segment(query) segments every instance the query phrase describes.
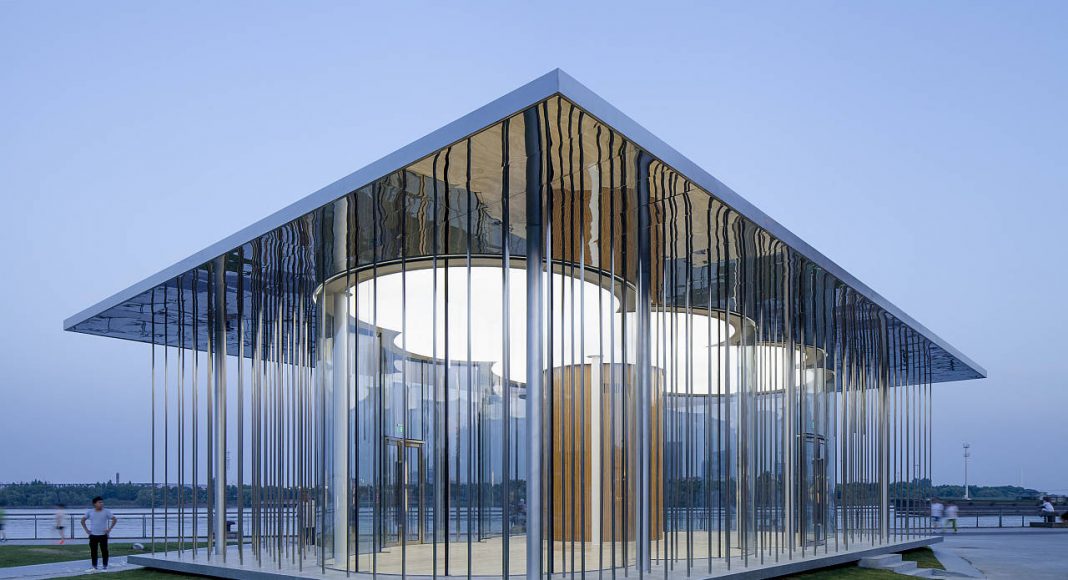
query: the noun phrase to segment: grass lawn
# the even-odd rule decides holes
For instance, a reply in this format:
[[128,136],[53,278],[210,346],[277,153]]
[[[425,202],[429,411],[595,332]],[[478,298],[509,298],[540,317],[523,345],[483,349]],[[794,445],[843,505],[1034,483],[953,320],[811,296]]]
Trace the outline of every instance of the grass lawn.
[[[81,560],[89,560],[90,553],[88,544],[49,544],[47,545],[8,545],[0,546],[0,568],[57,562]],[[109,544],[109,557],[115,557],[150,552],[150,544],[145,542],[146,551],[136,551],[132,549],[133,543],[124,543],[114,542]],[[161,551],[165,548],[163,542],[156,542],[157,551]],[[170,542],[170,549],[178,549],[178,542]],[[185,542],[185,548],[192,548],[192,542]],[[200,546],[207,546],[202,541]]]
[[853,563],[782,577],[793,580],[891,580],[900,579],[904,576],[888,571],[862,568]]
[[902,557],[904,561],[916,561],[919,568],[929,568],[944,569],[944,566],[938,561],[933,552],[928,546],[902,552]]

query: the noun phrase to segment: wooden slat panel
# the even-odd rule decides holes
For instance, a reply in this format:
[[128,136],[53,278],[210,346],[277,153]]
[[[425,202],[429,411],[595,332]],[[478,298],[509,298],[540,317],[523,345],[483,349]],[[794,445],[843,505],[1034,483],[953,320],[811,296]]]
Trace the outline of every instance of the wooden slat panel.
[[[553,455],[551,459],[552,523],[551,540],[556,541],[594,541],[593,504],[601,499],[594,493],[592,437],[602,438],[602,434],[591,429],[592,417],[591,364],[556,368],[552,370],[553,387],[552,398],[554,409],[551,428]],[[635,539],[636,501],[633,490],[625,487],[633,484],[637,458],[632,453],[626,457],[625,442],[633,435],[636,425],[633,400],[617,392],[615,397],[616,407],[612,408],[610,365],[602,364],[602,406],[600,426],[606,446],[602,454],[603,489],[604,503],[601,519],[604,541],[625,541]],[[660,537],[663,529],[662,436],[659,389],[660,375],[654,372],[651,430],[651,538]],[[627,365],[627,385],[633,385],[637,375],[633,365]],[[616,420],[615,441],[611,440],[612,420]],[[619,422],[625,404],[627,408],[625,424]],[[572,381],[575,394],[572,398]]]

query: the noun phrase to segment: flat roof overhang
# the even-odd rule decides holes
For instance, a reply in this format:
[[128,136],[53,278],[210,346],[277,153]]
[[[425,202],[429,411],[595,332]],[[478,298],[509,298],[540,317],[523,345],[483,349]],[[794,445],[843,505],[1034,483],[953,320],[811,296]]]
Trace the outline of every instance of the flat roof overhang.
[[986,370],[946,341],[917,321],[683,155],[562,70],[556,69],[515,90],[291,204],[186,258],[132,285],[68,318],[63,322],[65,330],[79,332],[78,326],[140,296],[146,292],[344,196],[390,173],[414,163],[489,126],[556,95],[562,96],[615,130],[646,151],[833,276],[901,322],[919,333],[950,358],[954,371],[933,377],[933,382],[986,378]]

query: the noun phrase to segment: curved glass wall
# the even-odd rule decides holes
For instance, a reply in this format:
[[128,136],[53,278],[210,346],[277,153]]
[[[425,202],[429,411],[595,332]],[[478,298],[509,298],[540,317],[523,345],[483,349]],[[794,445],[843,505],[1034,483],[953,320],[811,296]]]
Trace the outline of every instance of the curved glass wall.
[[[528,325],[526,260],[513,259],[506,269],[502,258],[451,256],[362,269],[335,278],[320,290],[325,319],[319,370],[338,400],[334,405],[335,438],[351,440],[351,454],[330,465],[331,474],[350,473],[356,483],[355,509],[343,513],[332,507],[327,533],[337,534],[334,544],[351,539],[348,565],[352,570],[416,574],[502,575],[505,543],[514,557],[509,570],[520,574],[525,569],[528,463],[526,440],[531,435],[526,411],[528,326],[556,331],[546,339],[540,373],[553,387],[545,403],[556,411],[547,416],[548,444],[560,461],[549,461],[554,476],[547,490],[553,499],[553,539],[588,543],[588,555],[601,552],[601,539],[612,537],[599,514],[604,495],[625,496],[624,479],[598,470],[628,448],[622,427],[609,424],[611,400],[622,411],[623,391],[609,378],[599,377],[633,365],[624,330],[633,326],[634,313],[625,311],[621,299],[623,283],[601,272],[562,265],[542,274],[542,284],[551,290],[551,302],[565,307],[548,310],[536,325]],[[617,559],[623,559],[624,504],[619,504],[615,542],[603,542],[606,553],[619,543]],[[562,545],[552,557],[563,562],[574,551]],[[339,491],[345,478],[331,477]],[[331,565],[340,568],[347,564],[335,557]],[[355,387],[337,390],[338,383]],[[588,569],[599,559],[590,557]]]
[[[335,546],[349,544],[349,568],[387,573],[500,575],[505,535],[512,550],[525,554],[527,455],[520,442],[531,435],[526,413],[527,384],[527,273],[525,260],[513,259],[507,269],[500,258],[451,256],[365,268],[333,278],[317,294],[325,315],[318,368],[333,406],[331,448],[352,451],[328,465],[328,481],[334,482],[325,527]],[[593,570],[618,567],[634,560],[636,492],[626,481],[635,461],[636,309],[624,306],[626,282],[582,265],[562,263],[541,276],[551,305],[535,328],[548,330],[540,372],[549,391],[546,395],[550,477],[547,482],[552,563],[566,569]],[[695,395],[723,395],[732,379],[718,367],[719,358],[741,360],[743,347],[730,344],[737,328],[719,315],[663,311],[651,329],[652,342],[699,339],[703,359],[678,360],[653,362],[652,444],[654,465],[661,466],[662,412],[659,402]],[[652,532],[658,539],[664,536],[663,480],[657,467],[652,478]],[[701,377],[716,377],[717,387],[696,380],[684,391],[675,374],[686,363],[706,370]],[[345,511],[336,507],[348,479],[355,480],[355,508]],[[521,556],[511,570],[523,573],[526,563]],[[333,567],[346,565],[334,555]]]
[[[206,502],[190,491],[162,495],[164,512],[218,510],[220,500],[239,507],[239,532],[250,540],[233,548],[258,565],[420,576],[488,576],[646,569],[713,572],[887,542],[927,532],[917,513],[929,481],[929,388],[932,368],[954,364],[920,335],[735,211],[564,98],[554,97],[383,177],[144,295],[142,301],[114,310],[107,324],[132,324],[153,341],[159,434],[154,443],[164,488],[219,484],[219,455],[236,449],[238,496]],[[194,530],[219,547],[220,531]]]

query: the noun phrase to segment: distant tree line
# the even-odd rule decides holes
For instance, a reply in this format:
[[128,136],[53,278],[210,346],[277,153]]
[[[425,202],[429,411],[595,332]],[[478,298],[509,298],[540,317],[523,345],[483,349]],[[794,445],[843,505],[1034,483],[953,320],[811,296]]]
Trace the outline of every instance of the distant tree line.
[[[153,504],[153,495],[156,506],[162,506],[166,500],[172,507],[181,500],[190,504],[194,498],[193,486],[180,487],[172,485],[165,489],[160,485],[154,486],[146,483],[119,483],[109,482],[78,484],[56,484],[40,481],[18,483],[0,484],[0,507],[19,508],[49,508],[60,504],[70,507],[89,506],[93,497],[102,496],[109,507],[150,508]],[[209,495],[206,487],[202,486],[195,490],[196,502],[205,506]],[[237,486],[228,486],[228,500],[233,506],[237,496]],[[249,506],[251,496],[249,486],[245,486],[244,503]]]
[[[969,496],[978,499],[1040,499],[1044,494],[1037,490],[1016,486],[969,486]],[[964,494],[964,487],[957,485],[939,485],[933,487],[933,496],[943,498],[962,498]]]
[[[957,485],[932,485],[930,479],[915,479],[910,482],[902,481],[891,483],[889,491],[891,499],[921,498],[926,499],[934,497],[945,498],[962,498],[964,494],[964,487]],[[1035,499],[1042,496],[1042,491],[1016,486],[969,486],[970,497],[978,499]],[[866,493],[875,498],[879,494],[878,484],[872,483],[851,483],[836,486],[836,491],[840,498],[843,491],[856,497],[864,497]]]

